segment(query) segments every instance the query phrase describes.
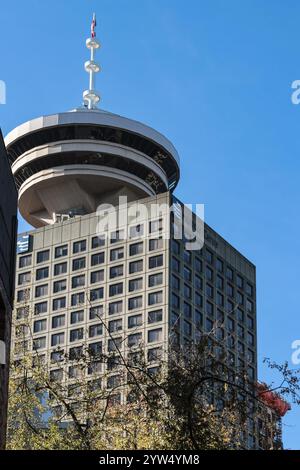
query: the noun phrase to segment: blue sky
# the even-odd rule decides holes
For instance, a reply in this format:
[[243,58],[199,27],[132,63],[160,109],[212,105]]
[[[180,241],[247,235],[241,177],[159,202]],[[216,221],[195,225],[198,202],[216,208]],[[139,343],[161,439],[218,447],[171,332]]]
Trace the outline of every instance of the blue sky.
[[[163,133],[174,143],[181,157],[181,180],[175,194],[186,203],[204,203],[206,208],[206,222],[257,265],[259,373],[262,379],[270,380],[270,374],[262,365],[262,358],[268,356],[279,362],[291,358],[291,342],[300,338],[300,262],[299,212],[300,196],[299,180],[300,170],[300,107],[291,103],[291,82],[300,78],[299,29],[300,3],[295,0],[284,2],[277,0],[103,0],[99,1],[77,0],[13,0],[2,2],[0,20],[0,78],[7,84],[7,104],[0,107],[0,124],[4,134],[20,123],[37,116],[68,110],[81,104],[81,93],[89,84],[82,65],[89,56],[84,42],[89,33],[90,18],[93,11],[97,12],[98,36],[103,46],[99,56],[103,71],[97,79],[97,87],[102,94],[102,108],[147,123]],[[300,449],[300,411],[295,407],[284,420],[285,446],[294,449]],[[20,219],[20,232],[27,227]]]

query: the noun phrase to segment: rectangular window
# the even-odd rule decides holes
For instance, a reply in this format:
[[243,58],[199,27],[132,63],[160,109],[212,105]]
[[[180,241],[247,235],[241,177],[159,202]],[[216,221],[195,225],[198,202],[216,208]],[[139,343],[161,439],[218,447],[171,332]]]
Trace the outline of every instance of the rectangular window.
[[22,289],[24,290],[19,290],[17,293],[17,301],[20,302],[25,302],[29,300],[30,293],[30,289]]
[[41,337],[39,338],[34,338],[33,341],[33,350],[38,350],[46,347],[46,337]]
[[103,331],[103,325],[99,323],[97,324],[91,325],[89,328],[89,336],[90,338],[102,335]]
[[108,340],[108,352],[112,352],[117,351],[122,348],[122,341],[123,343],[122,337],[118,337],[116,338],[112,338]]
[[248,299],[246,301],[246,307],[247,311],[252,312],[253,312],[253,302]]
[[175,290],[179,291],[180,289],[180,280],[177,276],[173,275],[172,276],[172,288]]
[[59,310],[65,308],[66,308],[66,297],[63,297],[59,298],[53,299],[53,303],[52,308],[53,311]]
[[214,312],[214,307],[212,303],[208,301],[206,303],[206,313],[211,316],[213,316]]
[[55,250],[55,258],[58,258],[69,255],[68,254],[68,246],[66,245],[61,245],[63,246],[56,247]]
[[172,239],[172,246],[171,244],[172,248],[172,252],[177,255],[180,255],[180,245],[179,241],[178,241],[174,239]]
[[122,230],[118,230],[114,232],[111,233],[111,235],[110,240],[111,244],[117,243],[124,240],[125,238],[125,233],[123,229]]
[[241,289],[243,289],[244,282],[242,277],[241,276],[237,274],[236,277],[236,282],[237,286]]
[[150,239],[149,242],[149,251],[153,251],[158,250],[163,248],[163,239],[161,238],[156,238],[154,239]]
[[161,218],[153,221],[151,221],[149,223],[149,233],[153,233],[158,231],[162,231],[163,225],[162,219]]
[[148,312],[148,324],[150,324],[162,321],[163,315],[163,314],[162,310],[156,310]]
[[233,270],[231,268],[227,267],[226,270],[226,275],[227,279],[231,280],[232,282],[233,280]]
[[192,315],[192,309],[191,305],[186,302],[184,302],[184,309],[183,307],[184,312],[184,316],[189,319],[191,319]]
[[129,280],[128,289],[129,287],[129,292],[133,292],[139,290],[143,288],[143,278],[136,278],[138,279],[133,279]]
[[191,269],[187,268],[189,267],[184,266],[184,273],[183,271],[185,281],[187,281],[191,282],[192,278],[192,274]]
[[160,267],[163,265],[163,255],[159,255],[157,256],[153,256],[149,258],[149,269],[152,269]]
[[138,225],[130,227],[129,230],[129,237],[132,238],[139,237],[143,236],[144,232],[144,226],[142,224],[138,224]]
[[213,298],[214,296],[214,291],[213,287],[209,284],[206,284],[206,293],[207,297]]
[[72,267],[73,271],[84,269],[85,269],[86,265],[86,258],[84,257],[82,258],[78,258],[73,260],[72,263]]
[[137,333],[128,335],[128,342],[127,340],[128,347],[132,347],[137,346],[141,343],[142,339],[142,333]]
[[34,314],[37,315],[42,314],[47,312],[47,303],[46,301],[44,302],[36,303],[34,306]]
[[160,347],[156,347],[158,348],[154,348],[148,349],[147,356],[148,362],[156,362],[161,360],[162,356],[162,348]]
[[143,269],[143,260],[137,260],[139,261],[134,261],[129,263],[129,274],[132,274],[137,272],[141,272]]
[[18,285],[21,285],[30,283],[31,279],[31,272],[26,272],[18,275]]
[[224,265],[223,261],[218,258],[217,257],[216,264],[216,268],[218,272],[222,273],[224,269]]
[[49,267],[42,267],[44,268],[37,269],[36,274],[36,279],[37,281],[48,278],[49,276]]
[[75,324],[84,321],[84,311],[82,310],[78,310],[80,311],[75,311],[71,312],[71,324]]
[[105,244],[105,237],[104,235],[102,236],[96,236],[92,238],[91,245],[92,249],[103,247]]
[[91,280],[91,284],[99,283],[104,282],[104,270],[100,270],[92,272],[91,273],[90,278]]
[[43,284],[45,285],[36,286],[35,291],[35,297],[39,297],[43,296],[48,295],[48,284]]
[[103,264],[105,260],[105,253],[103,252],[99,252],[101,253],[96,253],[91,256],[91,266],[95,266],[101,264]]
[[49,250],[43,250],[45,251],[41,251],[37,253],[37,262],[38,264],[44,262],[48,261],[49,260],[49,256],[50,252]]
[[31,254],[29,255],[21,256],[19,259],[19,268],[22,268],[30,266],[32,262],[32,256]]
[[192,290],[190,286],[186,284],[184,284],[184,297],[187,299],[191,299],[192,295]]
[[109,314],[111,315],[119,313],[122,313],[123,309],[123,303],[122,301],[119,301],[115,302],[111,302],[109,305]]
[[128,299],[128,310],[134,310],[132,309],[142,308],[143,302],[142,296],[137,296],[139,297],[135,297]]
[[26,318],[29,316],[29,307],[27,306],[25,307],[23,307],[17,308],[16,315],[16,319],[18,320]]
[[66,290],[67,286],[67,282],[66,279],[62,279],[64,280],[55,281],[53,284],[53,292],[56,293]]
[[143,242],[139,242],[137,243],[131,244],[129,248],[129,255],[131,256],[135,256],[143,253]]
[[123,276],[123,265],[120,265],[116,266],[112,266],[110,269],[110,279],[113,279],[117,277]]
[[188,251],[184,250],[184,262],[188,264],[191,264],[192,259],[192,255],[190,251]]
[[154,287],[162,284],[163,282],[163,274],[161,273],[157,273],[159,274],[154,274],[149,276],[148,279],[148,287]]
[[160,303],[162,303],[163,299],[163,292],[161,291],[157,291],[159,292],[149,293],[148,296],[148,305],[154,305]]
[[199,258],[195,258],[195,268],[196,272],[201,273],[202,271],[202,262]]
[[148,343],[156,342],[158,341],[162,341],[162,330],[160,327],[159,329],[155,329],[151,330],[148,331]]
[[65,315],[60,315],[52,317],[52,328],[55,328],[64,327],[65,323]]
[[172,293],[172,307],[179,309],[180,307],[180,300],[179,296],[175,295],[177,294]]
[[109,296],[111,297],[117,295],[119,295],[123,293],[123,284],[122,282],[120,283],[113,284],[109,286]]
[[84,304],[85,299],[85,295],[84,292],[79,292],[81,293],[76,293],[71,295],[71,306],[76,306],[82,304]]
[[203,288],[203,282],[201,277],[196,275],[195,276],[195,289],[200,290],[204,289]]
[[118,320],[113,320],[109,322],[109,331],[110,333],[114,333],[122,330],[122,319],[116,319]]
[[206,250],[205,255],[207,262],[210,262],[208,263],[213,264],[213,254],[208,250]]
[[251,298],[253,295],[253,289],[252,285],[251,285],[248,283],[246,283],[246,290],[247,296],[248,294]]
[[64,332],[60,332],[62,333],[53,334],[51,337],[51,346],[56,346],[60,345],[64,343]]
[[77,241],[73,243],[73,254],[79,253],[85,251],[86,249],[86,240],[80,240],[82,241]]
[[138,327],[142,325],[142,316],[140,313],[139,315],[135,315],[131,316],[128,317],[128,327],[129,329]]
[[54,276],[62,275],[63,274],[67,273],[67,262],[63,262],[65,263],[59,263],[54,265]]
[[90,290],[90,301],[96,301],[100,299],[103,299],[104,293],[104,288],[103,287],[99,288]]
[[76,288],[85,286],[85,275],[78,275],[80,276],[76,276],[72,277],[72,288]]
[[123,258],[124,256],[124,248],[122,247],[120,248],[118,248],[110,250],[110,261],[116,261]]
[[70,342],[78,341],[83,339],[84,333],[84,332],[83,328],[76,328],[78,329],[71,330],[70,333]]
[[81,358],[83,354],[83,350],[82,346],[77,346],[69,349],[69,359],[72,360],[77,360]]
[[184,334],[187,336],[191,336],[192,334],[192,327],[191,323],[185,320],[184,320],[183,324]]
[[34,322],[34,333],[37,333],[46,330],[47,325],[47,321],[46,319],[44,320],[38,320]]
[[98,306],[92,307],[91,306],[89,313],[89,319],[92,320],[101,318],[104,312],[103,305]]

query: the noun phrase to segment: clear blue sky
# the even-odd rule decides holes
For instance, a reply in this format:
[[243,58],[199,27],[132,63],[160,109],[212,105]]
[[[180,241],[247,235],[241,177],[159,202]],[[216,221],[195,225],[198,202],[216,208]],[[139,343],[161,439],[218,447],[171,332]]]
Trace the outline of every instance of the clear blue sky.
[[[269,374],[261,364],[262,358],[268,356],[277,361],[290,360],[292,340],[300,339],[300,262],[299,212],[300,198],[299,178],[300,170],[300,106],[291,105],[291,81],[300,78],[300,3],[296,0],[283,1],[277,0],[68,0],[12,0],[2,2],[0,20],[0,78],[7,83],[7,104],[0,107],[0,123],[4,133],[28,119],[73,108],[81,104],[81,93],[87,86],[87,76],[82,66],[88,56],[84,40],[89,35],[90,16],[95,9],[98,20],[98,36],[104,44],[99,57],[104,71],[98,79],[98,87],[103,97],[102,105],[104,109],[142,121],[154,127],[169,137],[177,148],[181,157],[181,181],[175,194],[186,203],[205,203],[207,222],[257,265],[258,303],[259,371],[261,379],[270,379]],[[294,408],[284,420],[285,445],[289,448],[300,449],[300,411]],[[20,219],[20,232],[27,226]]]

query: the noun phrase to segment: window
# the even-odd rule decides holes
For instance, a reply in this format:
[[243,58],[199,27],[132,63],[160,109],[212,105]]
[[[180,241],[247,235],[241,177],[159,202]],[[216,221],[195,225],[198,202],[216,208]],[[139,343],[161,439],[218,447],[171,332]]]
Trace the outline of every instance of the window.
[[85,300],[85,296],[84,292],[79,292],[81,293],[76,293],[71,295],[71,306],[76,306],[84,303]]
[[248,332],[247,337],[247,341],[250,346],[254,346],[254,335],[252,333]]
[[117,277],[123,276],[123,265],[120,265],[116,266],[112,266],[110,269],[110,279],[113,279]]
[[20,302],[24,302],[28,300],[29,300],[30,293],[30,289],[22,289],[24,290],[19,290],[17,293],[17,301]]
[[192,273],[190,269],[188,267],[184,266],[184,273],[183,271],[185,281],[189,281],[189,283],[192,279]]
[[189,319],[191,319],[192,315],[192,310],[191,305],[186,302],[184,302],[184,316]]
[[173,239],[172,240],[171,245],[173,253],[177,254],[175,255],[180,255],[180,244],[177,240]]
[[49,274],[49,267],[42,267],[44,268],[37,269],[36,274],[36,279],[37,281],[40,280],[47,278],[48,278]]
[[213,271],[210,267],[206,266],[206,278],[211,281],[213,280]]
[[226,271],[226,275],[227,279],[228,279],[232,281],[233,281],[233,270],[231,268],[227,267]]
[[251,296],[252,298],[253,294],[253,289],[252,285],[251,285],[248,283],[246,283],[246,291],[247,295]]
[[40,263],[45,262],[49,260],[49,252],[50,254],[49,250],[43,250],[45,251],[38,252],[37,255],[37,263]]
[[73,272],[74,271],[84,269],[86,266],[86,258],[84,257],[82,258],[78,258],[73,260],[72,265]]
[[223,290],[224,286],[224,281],[222,277],[218,275],[217,274],[216,282],[217,288],[221,290]]
[[116,261],[123,258],[124,256],[124,248],[122,247],[120,248],[118,248],[110,250],[110,261]]
[[89,328],[89,338],[94,337],[102,335],[103,331],[103,327],[102,324],[98,323],[98,324],[91,325]]
[[34,333],[40,332],[45,330],[47,326],[47,321],[46,319],[44,320],[38,320],[34,322]]
[[66,279],[63,280],[55,281],[53,285],[53,292],[56,293],[66,290],[67,285],[66,280]]
[[115,302],[111,302],[109,305],[109,313],[110,315],[118,313],[122,313],[123,307],[123,303],[122,301],[119,301]]
[[129,230],[129,236],[130,238],[141,237],[144,233],[144,226],[142,224],[138,224],[138,225],[130,227]]
[[80,276],[76,276],[72,277],[72,288],[74,288],[83,287],[85,284],[85,275],[78,275]]
[[122,319],[118,319],[116,320],[112,320],[110,321],[108,326],[109,330],[110,333],[114,333],[119,331],[122,330]]
[[89,319],[91,320],[95,319],[99,318],[98,319],[102,316],[104,312],[103,305],[101,305],[99,306],[91,307],[89,313]]
[[243,305],[244,301],[244,299],[243,295],[239,292],[236,293],[237,302],[242,305]]
[[36,303],[34,306],[34,313],[35,315],[42,314],[47,312],[47,302],[39,302],[41,303]]
[[180,280],[177,276],[173,275],[172,276],[172,287],[174,290],[178,290],[179,292],[180,288]]
[[72,360],[76,360],[80,359],[83,354],[83,350],[82,346],[77,346],[69,349],[69,359]]
[[202,326],[203,322],[203,315],[200,311],[196,310],[195,311],[195,323],[198,328]]
[[238,336],[242,339],[244,338],[244,327],[238,324],[237,329]]
[[142,298],[142,296],[137,296],[139,297],[135,297],[128,299],[128,310],[132,310],[134,309],[141,308],[143,303]]
[[18,275],[18,285],[22,285],[25,284],[30,283],[31,279],[31,272],[26,272]]
[[32,262],[32,256],[31,254],[29,255],[21,256],[19,259],[19,268],[22,268],[30,266]]
[[208,263],[213,264],[213,254],[208,250],[206,250],[205,254],[206,260]]
[[18,320],[26,318],[29,316],[29,307],[27,306],[25,307],[23,307],[17,308],[16,315],[16,319]]
[[148,362],[153,362],[160,361],[160,360],[162,357],[162,348],[160,347],[156,347],[158,348],[154,348],[148,349],[147,356]]
[[222,273],[224,268],[224,266],[223,261],[218,258],[217,257],[216,264],[216,268],[218,272]]
[[135,315],[128,317],[128,328],[135,328],[141,326],[143,322],[142,321],[142,316],[140,313],[139,315]]
[[183,325],[184,333],[185,335],[190,336],[192,335],[192,327],[191,323],[185,320],[184,321]]
[[244,320],[244,314],[243,309],[242,311],[239,307],[237,310],[237,317],[238,321],[243,322]]
[[113,388],[117,388],[120,384],[120,380],[121,380],[119,375],[116,375],[108,377],[107,382],[107,387],[108,389]]
[[71,324],[75,324],[83,321],[84,319],[84,311],[82,310],[78,310],[80,311],[75,311],[71,312]]
[[64,360],[64,350],[58,350],[60,351],[55,351],[51,352],[51,362],[60,362]]
[[235,323],[233,319],[229,317],[228,319],[227,317],[227,327],[229,331],[233,332],[235,329]]
[[86,240],[82,240],[73,243],[73,254],[74,254],[82,252],[86,250]]
[[254,352],[252,350],[248,349],[247,352],[247,358],[248,362],[253,363],[254,363],[255,357]]
[[46,347],[46,337],[44,336],[45,337],[34,338],[33,341],[33,350],[38,350]]
[[125,238],[125,234],[124,230],[118,230],[116,231],[111,233],[111,237],[110,240],[111,244],[119,242],[124,240]]
[[43,284],[45,285],[36,286],[35,291],[35,297],[39,297],[43,296],[48,295],[48,286],[47,284]]
[[163,315],[163,314],[162,310],[156,310],[148,312],[148,324],[150,324],[162,321]]
[[[54,274],[55,276],[60,275],[67,273],[67,262],[62,263],[56,264],[54,266]],[[73,268],[74,270],[74,267]]]
[[224,297],[221,293],[217,292],[217,305],[220,306],[224,306]]
[[179,327],[180,325],[180,318],[178,314],[176,312],[172,311],[171,314],[171,325],[174,327]]
[[137,260],[139,261],[134,261],[129,263],[129,274],[131,274],[142,271],[143,269],[143,260]]
[[148,287],[154,287],[162,284],[163,282],[163,274],[161,273],[157,273],[159,274],[154,274],[149,276],[148,281]]
[[178,258],[172,257],[172,270],[173,270],[179,273],[180,271],[180,264],[179,260],[176,259]]
[[203,286],[203,282],[201,277],[197,275],[195,275],[195,283],[194,285],[195,289],[200,290],[202,290]]
[[207,332],[211,332],[213,329],[213,321],[207,318],[205,322],[206,333]]
[[66,306],[66,297],[63,297],[54,299],[53,300],[52,310],[54,311],[65,308]]
[[70,333],[70,342],[78,341],[83,339],[84,333],[84,332],[83,328],[76,328],[78,329],[71,330]]
[[57,346],[64,343],[64,332],[60,332],[62,333],[53,334],[51,337],[51,346]]
[[253,312],[253,302],[248,299],[246,301],[246,307],[247,311],[252,312]]
[[195,268],[196,272],[201,273],[202,271],[202,262],[199,258],[195,258]]
[[142,339],[142,333],[134,333],[136,334],[132,334],[128,335],[128,342],[127,340],[128,347],[132,347],[137,346],[141,343]]
[[161,238],[157,238],[153,239],[150,239],[149,242],[149,251],[153,251],[164,248],[163,247],[163,239]]
[[123,293],[123,284],[122,282],[120,283],[113,284],[109,286],[109,294],[110,298],[112,296],[119,295]]
[[161,291],[157,291],[159,292],[149,293],[148,296],[148,305],[154,305],[160,303],[162,303],[163,299],[163,292]]
[[197,293],[195,293],[195,305],[199,307],[202,307],[203,305],[203,299],[201,295]]
[[190,251],[188,251],[184,250],[183,256],[184,258],[184,262],[188,264],[191,264],[192,259],[192,255]]
[[175,295],[177,294],[172,293],[172,307],[179,309],[180,307],[180,300],[179,296]]
[[91,245],[92,249],[97,248],[103,247],[105,244],[105,236],[94,236],[91,241]]
[[159,255],[157,256],[153,256],[149,258],[149,269],[152,269],[160,267],[163,265],[163,255]]
[[118,337],[116,338],[112,338],[108,340],[108,352],[112,352],[117,351],[117,350],[122,348],[122,337]]
[[99,288],[90,290],[90,301],[96,301],[103,298],[104,294],[104,288],[102,287]]
[[226,289],[227,295],[228,295],[233,298],[234,294],[234,290],[232,285],[228,283],[227,284]]
[[102,350],[102,342],[96,342],[94,343],[90,343],[89,346],[89,354],[92,356],[99,356],[101,354]]
[[148,343],[156,342],[158,341],[162,341],[162,330],[160,327],[159,329],[155,329],[151,330],[148,331]]
[[162,223],[162,219],[161,218],[153,221],[151,221],[149,223],[149,233],[158,232],[156,231],[161,231],[163,227]]
[[212,303],[208,301],[206,303],[206,313],[211,316],[213,316],[214,312],[214,308]]
[[236,279],[236,283],[239,288],[243,289],[243,283],[244,285],[243,278],[239,275],[237,273]]
[[213,287],[209,284],[206,284],[206,295],[211,298],[215,297],[214,296],[214,291]]
[[140,243],[135,243],[130,245],[129,250],[129,255],[131,256],[135,256],[143,253],[143,242],[138,242]]
[[143,278],[136,278],[138,279],[133,279],[129,280],[129,285],[128,283],[129,291],[129,292],[133,292],[139,290],[143,288]]
[[105,259],[105,256],[104,252],[100,252],[100,253],[93,254],[91,257],[91,266],[95,266],[101,264],[103,264]]
[[52,328],[56,328],[63,327],[65,324],[65,315],[60,315],[52,317]]
[[248,314],[247,319],[247,327],[250,329],[254,329],[254,319],[250,316]]
[[233,302],[229,300],[227,300],[226,305],[226,311],[230,313],[233,313],[235,309],[234,306]]
[[68,247],[67,245],[63,245],[55,248],[55,258],[58,258],[69,255],[68,254]]

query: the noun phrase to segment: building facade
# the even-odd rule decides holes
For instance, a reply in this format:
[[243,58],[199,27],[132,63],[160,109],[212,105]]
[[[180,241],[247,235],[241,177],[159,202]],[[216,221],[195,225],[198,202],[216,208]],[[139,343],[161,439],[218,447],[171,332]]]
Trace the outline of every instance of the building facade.
[[15,258],[17,223],[17,192],[12,174],[3,140],[1,130],[0,133],[0,236],[1,240],[0,247],[0,450],[5,447],[6,424],[7,414],[7,402],[10,350],[11,326],[14,291],[15,267]]

